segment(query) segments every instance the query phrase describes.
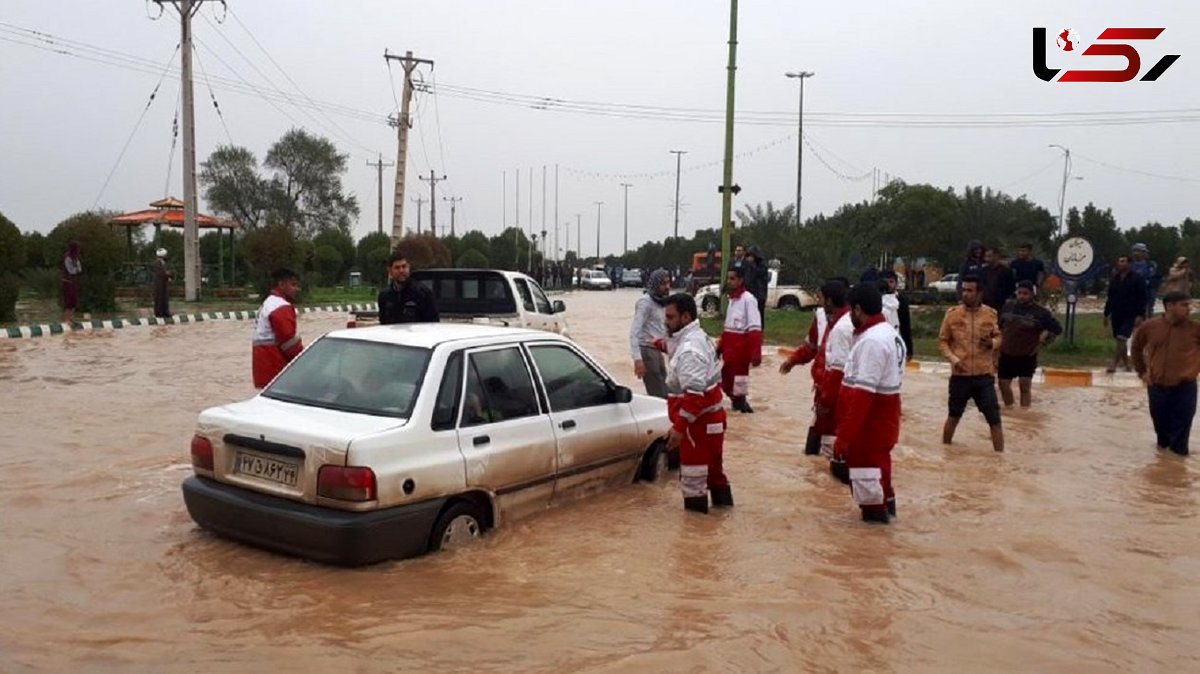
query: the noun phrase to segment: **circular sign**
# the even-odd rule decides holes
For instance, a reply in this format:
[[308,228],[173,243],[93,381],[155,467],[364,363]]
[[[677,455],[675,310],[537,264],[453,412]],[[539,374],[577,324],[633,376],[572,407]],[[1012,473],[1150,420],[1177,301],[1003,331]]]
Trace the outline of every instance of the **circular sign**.
[[1057,265],[1063,276],[1070,277],[1080,277],[1085,275],[1093,266],[1095,262],[1095,252],[1093,246],[1088,240],[1081,237],[1072,237],[1067,239],[1059,246],[1056,257]]

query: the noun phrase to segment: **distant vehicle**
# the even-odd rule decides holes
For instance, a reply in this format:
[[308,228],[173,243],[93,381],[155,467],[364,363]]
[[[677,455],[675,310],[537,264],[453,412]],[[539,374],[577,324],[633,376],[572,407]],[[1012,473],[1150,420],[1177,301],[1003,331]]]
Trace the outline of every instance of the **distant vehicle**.
[[[788,310],[794,310],[815,308],[818,304],[815,295],[797,286],[778,286],[778,269],[770,268],[769,274],[768,292],[765,305],[769,308]],[[701,310],[707,313],[714,313],[718,311],[720,304],[720,286],[714,283],[699,289],[695,295],[695,299]]]
[[[466,322],[536,329],[567,335],[569,331],[565,316],[566,306],[561,300],[550,301],[535,280],[519,272],[483,269],[448,268],[444,269],[424,269],[412,272],[411,282],[422,284],[431,290],[442,322]],[[378,325],[378,311],[352,312],[347,324],[348,328]]]
[[956,299],[958,294],[957,284],[959,275],[956,273],[950,273],[940,278],[939,280],[929,284],[928,287],[936,291],[940,299]]
[[622,273],[621,280],[621,287],[641,287],[644,285],[644,281],[642,271],[638,269],[627,269]]
[[612,281],[604,271],[592,269],[593,270],[583,270],[582,274],[580,287],[585,290],[589,289],[596,290],[610,290],[614,287]]
[[201,527],[248,544],[327,563],[355,566],[460,546],[513,519],[599,491],[663,477],[667,462],[664,441],[670,426],[664,403],[619,385],[586,352],[566,338],[546,332],[476,325],[404,324],[331,332],[315,341],[254,398],[203,410],[190,444],[193,473],[181,486],[188,514]]

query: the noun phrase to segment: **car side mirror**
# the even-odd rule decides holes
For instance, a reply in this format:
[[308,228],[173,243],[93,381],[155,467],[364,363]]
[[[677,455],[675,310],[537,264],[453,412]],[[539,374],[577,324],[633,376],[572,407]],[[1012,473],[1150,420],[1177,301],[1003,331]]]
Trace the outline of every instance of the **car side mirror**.
[[632,390],[630,388],[623,386],[617,386],[614,390],[613,395],[616,403],[631,403],[633,396]]
[[565,303],[561,300],[554,300],[552,307],[552,313],[562,313],[566,311]]

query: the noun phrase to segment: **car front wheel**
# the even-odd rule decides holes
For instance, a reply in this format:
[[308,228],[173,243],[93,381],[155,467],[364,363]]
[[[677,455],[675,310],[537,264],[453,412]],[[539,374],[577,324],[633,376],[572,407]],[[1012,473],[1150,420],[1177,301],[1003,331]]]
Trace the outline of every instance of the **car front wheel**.
[[484,531],[482,515],[474,504],[463,501],[459,501],[447,508],[438,519],[432,531],[429,548],[431,552],[441,550],[454,550],[464,547],[478,539],[482,536]]

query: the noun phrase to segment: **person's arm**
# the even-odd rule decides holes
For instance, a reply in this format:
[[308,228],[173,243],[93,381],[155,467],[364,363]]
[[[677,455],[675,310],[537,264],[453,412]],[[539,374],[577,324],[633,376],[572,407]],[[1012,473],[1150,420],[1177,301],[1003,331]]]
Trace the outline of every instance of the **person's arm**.
[[761,316],[756,302],[745,302],[747,314],[747,326],[750,342],[749,353],[752,365],[757,366],[761,365],[763,337]]
[[837,429],[835,445],[835,452],[844,455],[851,448],[857,445],[864,430],[871,426],[871,414],[874,398],[878,393],[882,375],[882,364],[887,361],[883,354],[877,352],[880,347],[878,343],[869,340],[861,343],[855,356],[854,378],[843,383],[839,390],[837,402]]
[[1042,327],[1043,331],[1048,332],[1053,335],[1058,335],[1062,334],[1063,330],[1062,326],[1049,310],[1043,309],[1041,314],[1042,320]]
[[1139,377],[1143,377],[1146,375],[1147,365],[1144,352],[1147,342],[1146,329],[1139,329],[1134,331],[1132,338],[1132,343],[1130,348],[1133,365],[1135,370]]
[[818,334],[818,323],[815,316],[809,327],[806,341],[797,347],[783,364],[781,364],[780,371],[785,374],[791,370],[794,366],[806,364],[810,362],[816,357],[820,341],[820,337]]
[[641,349],[640,336],[646,322],[645,307],[645,303],[649,298],[644,294],[635,304],[633,317],[630,328],[629,339],[630,355],[635,364],[635,368],[642,359],[641,354]]
[[672,420],[672,428],[681,432],[698,418],[703,409],[707,407],[704,395],[708,387],[707,375],[708,371],[707,363],[696,352],[688,350],[676,355],[674,365],[679,384],[684,392],[678,408],[678,416]]
[[285,361],[289,361],[296,357],[303,349],[301,339],[297,333],[297,316],[294,306],[289,304],[280,307],[273,311],[268,317],[272,330],[275,334],[276,344],[284,356]]
[[952,339],[952,332],[950,326],[953,308],[947,312],[939,329],[938,342],[939,353],[953,366],[956,366],[960,360],[953,352],[951,343]]

